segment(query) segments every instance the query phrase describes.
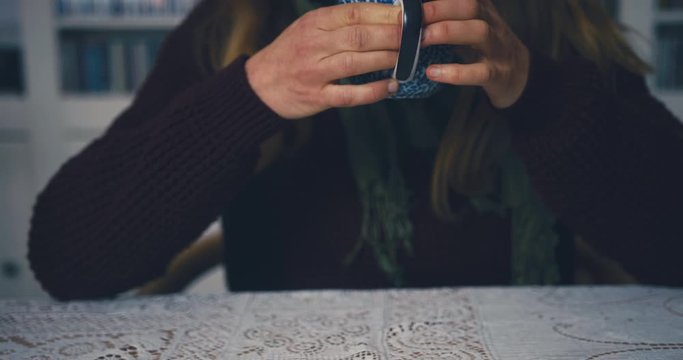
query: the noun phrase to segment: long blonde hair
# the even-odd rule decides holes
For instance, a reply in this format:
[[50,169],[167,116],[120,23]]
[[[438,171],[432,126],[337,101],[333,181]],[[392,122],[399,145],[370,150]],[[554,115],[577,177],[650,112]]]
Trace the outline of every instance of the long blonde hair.
[[[605,76],[617,65],[633,72],[642,74],[650,70],[649,66],[635,54],[623,36],[623,30],[610,16],[598,0],[493,0],[501,14],[521,40],[530,47],[556,60],[561,60],[571,55],[578,55],[594,62]],[[479,88],[463,88],[455,104],[449,123],[440,143],[432,176],[432,203],[435,213],[445,219],[452,219],[457,216],[449,201],[451,191],[466,195],[482,194],[492,190],[496,180],[499,161],[508,150],[509,144],[507,123],[493,111]],[[220,6],[199,30],[203,40],[209,39],[208,50],[211,63],[215,69],[225,66],[241,54],[252,54],[278,34],[295,16],[289,0],[224,0],[216,2]]]
[[[650,70],[649,66],[635,54],[624,38],[623,30],[611,17],[598,0],[493,0],[503,17],[522,41],[530,47],[555,60],[561,60],[572,55],[578,55],[597,64],[605,79],[613,67],[617,65],[636,73],[642,74]],[[477,195],[489,192],[495,184],[499,161],[508,150],[509,144],[507,122],[492,110],[479,89],[467,88],[462,91],[440,145],[432,178],[432,204],[435,211],[440,217],[452,219],[457,215],[451,207],[448,200],[451,190],[466,195]]]

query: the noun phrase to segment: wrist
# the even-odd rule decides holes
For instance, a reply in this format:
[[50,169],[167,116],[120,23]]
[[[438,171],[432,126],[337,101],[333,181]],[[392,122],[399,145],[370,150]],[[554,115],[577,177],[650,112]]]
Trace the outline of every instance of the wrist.
[[273,87],[268,82],[268,80],[273,78],[267,74],[263,74],[259,65],[258,53],[248,59],[245,63],[245,71],[248,83],[254,92],[264,104],[270,108],[274,112],[281,117],[287,118],[279,108],[275,99],[268,90]]

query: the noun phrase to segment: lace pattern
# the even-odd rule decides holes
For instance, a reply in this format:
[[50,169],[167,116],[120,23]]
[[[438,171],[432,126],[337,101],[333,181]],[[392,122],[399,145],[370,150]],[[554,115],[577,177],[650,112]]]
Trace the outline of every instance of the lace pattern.
[[479,360],[502,359],[683,359],[683,290],[636,287],[618,288],[513,288],[298,292],[229,294],[204,296],[181,295],[130,299],[116,301],[59,303],[39,301],[0,301],[0,359],[240,359],[297,360],[466,359]]

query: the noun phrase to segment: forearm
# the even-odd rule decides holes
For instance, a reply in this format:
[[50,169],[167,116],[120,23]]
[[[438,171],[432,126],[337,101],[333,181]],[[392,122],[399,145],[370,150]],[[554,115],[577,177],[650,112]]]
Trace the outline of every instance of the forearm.
[[60,299],[83,298],[110,296],[141,284],[163,274],[171,258],[197,238],[251,175],[258,156],[258,146],[262,141],[276,133],[282,121],[250,90],[244,71],[244,57],[216,75],[189,88],[174,99],[171,105],[141,126],[120,131],[110,131],[64,165],[39,197],[34,212],[29,242],[29,258],[37,278],[50,293]]
[[587,61],[576,59],[560,64],[534,54],[529,85],[518,104],[503,112],[508,118],[513,132],[514,148],[524,159],[535,187],[547,205],[568,225],[603,253],[620,261],[625,268],[644,282],[683,284],[683,268],[677,265],[683,242],[683,229],[678,224],[683,208],[683,126],[658,102],[649,94],[641,78],[621,70],[615,83],[617,87],[613,89],[604,83],[596,67]]

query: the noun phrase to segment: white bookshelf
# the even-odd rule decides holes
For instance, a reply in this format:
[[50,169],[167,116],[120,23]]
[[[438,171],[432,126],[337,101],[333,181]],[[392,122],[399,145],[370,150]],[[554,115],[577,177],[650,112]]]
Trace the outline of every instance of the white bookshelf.
[[60,100],[62,111],[61,116],[65,119],[66,125],[70,128],[97,129],[105,129],[115,117],[124,109],[129,105],[132,99],[132,95],[116,94],[84,94],[82,95],[63,95]]
[[[106,129],[114,118],[129,105],[132,99],[132,92],[65,93],[62,86],[60,46],[65,34],[118,32],[133,36],[138,32],[169,31],[182,21],[183,16],[155,15],[106,16],[98,15],[82,15],[60,16],[56,10],[56,0],[3,0],[0,4],[0,20],[10,15],[5,14],[8,8],[17,12],[13,18],[17,25],[18,41],[23,57],[24,94],[0,94],[0,210],[0,297],[47,297],[34,280],[25,257],[31,211],[36,196],[63,162],[81,149]],[[8,266],[18,269],[16,277],[8,277],[3,272]]]
[[26,101],[22,95],[5,94],[0,96],[0,107],[1,111],[0,122],[0,131],[3,129],[26,129],[26,122],[24,121],[26,112]]
[[654,20],[657,24],[664,24],[668,23],[673,24],[683,24],[683,10],[662,10],[656,9],[655,13]]

